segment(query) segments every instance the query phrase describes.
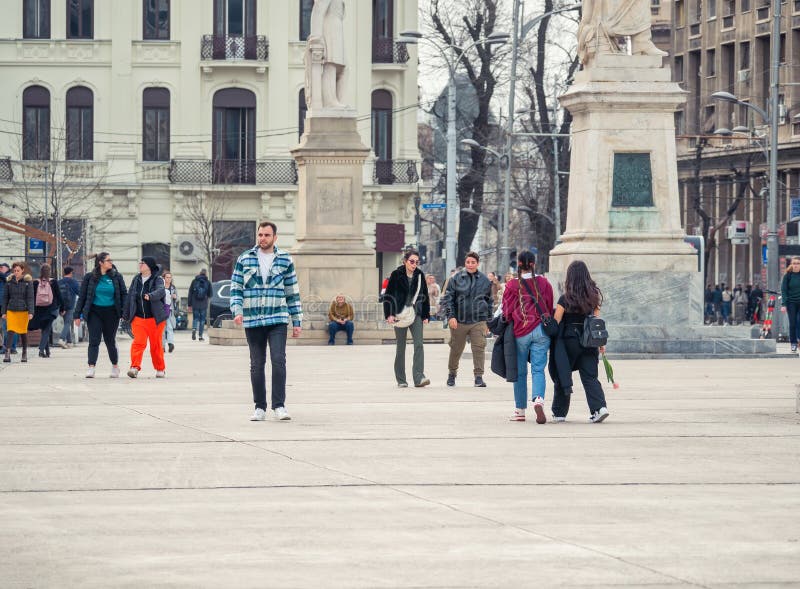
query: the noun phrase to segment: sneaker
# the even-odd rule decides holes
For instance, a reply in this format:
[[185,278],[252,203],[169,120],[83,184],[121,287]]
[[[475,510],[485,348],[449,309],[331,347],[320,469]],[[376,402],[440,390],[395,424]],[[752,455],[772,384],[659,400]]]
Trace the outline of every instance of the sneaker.
[[419,388],[424,387],[430,385],[430,380],[426,378],[419,382],[420,383],[415,384],[415,387]]
[[406,383],[398,383],[398,388],[408,388],[408,384]]
[[139,368],[131,367],[127,373],[127,375],[131,378],[137,378],[139,372]]
[[594,423],[600,423],[608,417],[609,413],[606,407],[602,407],[590,416],[590,421]]
[[541,397],[537,397],[534,401],[533,407],[536,414],[536,420],[537,424],[545,424],[547,420],[544,411],[543,404],[543,400]]
[[157,371],[156,372],[155,377],[158,378],[165,378],[165,371],[161,370]]
[[482,376],[476,376],[474,382],[474,386],[477,387],[485,387],[487,386],[485,382],[483,381]]
[[264,421],[266,418],[266,412],[265,410],[260,408],[256,408],[253,414],[250,418],[250,421]]
[[557,423],[562,423],[566,421],[566,417],[557,416],[553,415],[552,418],[552,422]]
[[62,340],[59,340],[58,345],[60,347],[63,349],[67,349],[68,347],[68,343]]
[[120,374],[120,370],[118,365],[113,365],[111,370],[110,377],[114,379],[119,378]]
[[168,343],[168,352],[171,353],[173,352],[174,348],[174,344],[172,343]]
[[199,339],[199,341],[205,341],[203,336],[201,336],[197,339]]
[[456,386],[455,385],[456,374],[452,373],[451,372],[448,376],[446,385],[450,387]]
[[525,409],[515,409],[514,414],[508,419],[511,421],[519,421],[524,422],[526,419],[525,413]]
[[274,410],[275,420],[292,420],[288,412],[285,407],[279,407]]
[[196,330],[192,330],[192,340],[196,340]]
[[95,367],[93,366],[89,366],[86,373],[86,378],[94,378],[95,376]]
[[797,352],[798,346],[796,343],[792,343],[794,344],[791,344],[791,351],[793,352]]

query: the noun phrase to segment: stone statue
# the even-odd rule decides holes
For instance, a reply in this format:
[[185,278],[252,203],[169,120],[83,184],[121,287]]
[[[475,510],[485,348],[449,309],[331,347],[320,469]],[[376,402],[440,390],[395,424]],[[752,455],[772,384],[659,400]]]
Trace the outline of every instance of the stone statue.
[[622,50],[618,42],[618,37],[631,36],[632,54],[637,55],[651,55],[664,56],[668,54],[656,47],[652,41],[650,0],[583,0],[583,11],[578,33],[578,49],[581,62],[584,66],[588,66],[595,56],[603,54],[619,54]]
[[347,109],[344,99],[344,91],[346,64],[344,48],[344,28],[345,0],[315,0],[311,13],[310,34],[308,38],[305,59],[306,73],[305,96],[309,109]]

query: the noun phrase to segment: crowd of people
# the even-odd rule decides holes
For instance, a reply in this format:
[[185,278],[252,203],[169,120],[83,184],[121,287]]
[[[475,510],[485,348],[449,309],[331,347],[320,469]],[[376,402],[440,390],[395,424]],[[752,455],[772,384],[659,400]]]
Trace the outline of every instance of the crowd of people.
[[750,284],[744,286],[737,284],[732,290],[729,284],[722,283],[715,285],[707,284],[704,293],[704,324],[709,325],[717,324],[728,325],[739,325],[749,321],[751,325],[760,321],[762,310],[761,310],[764,294],[758,283],[754,286]]
[[[94,266],[80,284],[73,276],[75,270],[68,265],[63,268],[61,279],[56,281],[48,264],[40,265],[38,279],[33,279],[26,262],[0,263],[0,307],[2,311],[0,339],[3,362],[10,363],[21,347],[20,362],[28,362],[29,332],[39,332],[38,355],[42,358],[51,358],[51,340],[63,348],[70,348],[79,340],[74,329],[84,327],[88,333],[88,363],[86,378],[95,378],[101,342],[105,345],[111,365],[110,378],[120,377],[119,356],[116,340],[119,329],[128,330],[133,338],[130,349],[130,365],[127,375],[135,379],[142,369],[142,358],[147,348],[157,379],[166,377],[165,346],[170,354],[175,350],[174,332],[181,299],[170,271],[161,269],[154,258],[146,256],[139,261],[139,271],[128,285],[117,270],[109,253],[101,252],[94,257]],[[189,301],[195,310],[193,340],[198,329],[202,341],[205,314],[211,295],[211,286],[203,269],[190,286]],[[63,318],[63,327],[57,336],[51,332],[58,317]]]

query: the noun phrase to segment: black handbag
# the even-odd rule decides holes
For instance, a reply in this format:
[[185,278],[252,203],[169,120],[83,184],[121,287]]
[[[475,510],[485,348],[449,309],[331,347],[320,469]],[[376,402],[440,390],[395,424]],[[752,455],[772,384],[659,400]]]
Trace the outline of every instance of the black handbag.
[[527,283],[521,277],[519,282],[523,284],[533,300],[539,316],[542,325],[543,331],[547,336],[553,338],[558,334],[559,329],[559,325],[553,316],[548,313],[544,313],[539,305],[538,300],[539,296],[538,286],[534,275],[533,280],[536,291],[536,296],[535,296]]
[[583,332],[580,339],[581,346],[585,348],[598,348],[606,345],[608,338],[608,333],[605,322],[602,318],[592,315],[585,317],[583,328]]

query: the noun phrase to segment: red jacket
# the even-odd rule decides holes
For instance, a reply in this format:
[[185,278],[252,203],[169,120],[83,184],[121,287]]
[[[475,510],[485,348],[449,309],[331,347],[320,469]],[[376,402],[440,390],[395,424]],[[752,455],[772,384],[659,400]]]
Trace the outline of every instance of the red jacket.
[[[541,322],[534,300],[524,286],[520,285],[519,279],[513,279],[506,284],[502,303],[505,319],[514,321],[514,337],[520,337],[531,333]],[[543,276],[536,275],[535,280],[541,297],[538,302],[543,312],[553,315],[553,290],[548,280]],[[537,291],[531,279],[525,280],[535,296]],[[520,302],[520,290],[521,288],[522,306]]]

